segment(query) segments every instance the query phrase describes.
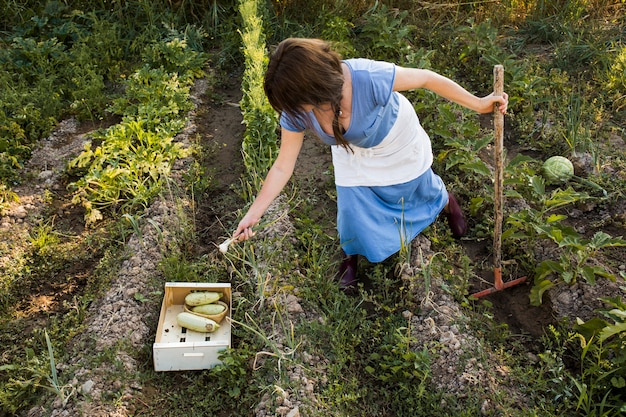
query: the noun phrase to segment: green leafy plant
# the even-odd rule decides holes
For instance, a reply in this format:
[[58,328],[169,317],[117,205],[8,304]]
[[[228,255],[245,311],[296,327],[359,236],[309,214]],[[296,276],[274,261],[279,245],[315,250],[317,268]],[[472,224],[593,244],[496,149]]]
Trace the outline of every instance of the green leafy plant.
[[8,189],[7,189],[6,185],[0,182],[0,215],[2,215],[3,211],[10,203],[19,201],[18,195],[14,192]]
[[[541,305],[542,294],[559,282],[572,284],[582,277],[588,284],[595,284],[597,277],[603,277],[608,279],[615,280],[615,276],[602,266],[589,263],[600,250],[611,247],[626,246],[626,242],[620,238],[614,238],[603,232],[596,232],[591,239],[584,239],[570,227],[559,225],[535,225],[539,238],[549,238],[558,245],[562,252],[558,260],[545,260],[540,263],[535,270],[534,285],[530,295],[532,305]],[[549,276],[557,276],[557,281],[549,280]]]
[[[492,73],[493,65],[498,64],[506,64],[504,50],[498,46],[498,31],[489,20],[478,22],[470,18],[465,24],[459,27],[458,34],[451,47],[452,50],[458,51],[458,58],[456,52],[453,56],[447,57],[458,59],[457,65],[467,72],[471,84],[476,88],[484,88],[492,85]],[[507,63],[514,63],[510,59]]]
[[126,88],[124,95],[114,101],[109,110],[113,113],[123,116],[128,119],[140,121],[144,124],[146,130],[162,132],[166,134],[174,134],[181,130],[184,125],[185,113],[190,110],[193,106],[189,99],[189,81],[178,77],[178,73],[170,73],[162,68],[152,68],[145,66],[138,70],[125,82]]
[[[480,156],[488,145],[493,142],[493,135],[481,130],[478,120],[473,116],[469,117],[469,112],[465,110],[446,102],[437,104],[438,118],[431,120],[428,116],[423,122],[429,132],[432,132],[433,142],[433,149],[436,153],[435,164],[439,164],[438,172],[445,173],[445,179],[450,189],[454,189],[457,195],[461,195],[467,191],[473,194],[472,214],[485,213],[484,206],[492,200],[493,191],[491,170],[486,163]],[[473,231],[478,237],[490,232],[484,230],[487,226],[479,224]]]
[[54,251],[56,246],[60,240],[57,232],[54,231],[53,223],[41,223],[30,232],[30,242],[36,252],[40,255],[44,256],[52,251]]
[[143,122],[130,121],[114,126],[96,138],[101,140],[101,145],[92,150],[90,142],[85,147],[85,151],[69,164],[69,169],[87,169],[86,173],[78,180],[70,185],[76,190],[73,202],[83,204],[86,209],[85,220],[89,225],[103,218],[101,209],[108,208],[124,211],[131,208],[144,207],[158,194],[164,176],[168,174],[174,161],[188,154],[180,143],[175,143],[172,137],[162,133],[145,130]]
[[[167,73],[177,73],[184,83],[190,82],[204,74],[203,67],[208,58],[204,52],[195,50],[189,47],[187,42],[178,31],[172,31],[172,39],[167,41],[160,41],[146,47],[144,52],[142,61],[152,68],[161,68]],[[202,31],[194,27],[191,27],[187,32],[198,33],[194,35],[191,33],[192,38],[201,38],[206,36]]]
[[355,25],[341,16],[332,13],[331,15],[326,17],[325,26],[322,32],[322,39],[335,43],[333,44],[339,54],[344,57],[353,57],[357,55],[351,39],[352,31]]
[[363,14],[362,24],[355,28],[357,48],[363,55],[376,59],[387,60],[395,62],[403,62],[405,56],[410,53],[412,47],[410,41],[411,37],[411,32],[414,28],[414,26],[405,22],[408,12],[395,9],[391,9],[383,3],[376,2],[369,10]]
[[15,363],[0,365],[0,370],[5,376],[3,379],[3,389],[0,393],[0,404],[4,410],[14,413],[28,405],[39,389],[40,385],[47,379],[48,375],[42,362],[35,354],[31,348],[26,348],[26,359],[21,366]]
[[[159,192],[163,178],[166,178],[174,161],[191,154],[191,150],[174,141],[173,136],[184,128],[187,112],[193,108],[189,95],[189,87],[194,77],[203,74],[200,68],[205,59],[203,54],[188,49],[185,42],[176,39],[153,46],[146,59],[159,68],[152,68],[147,64],[138,70],[125,82],[126,88],[124,95],[115,100],[109,111],[124,117],[122,122],[94,135],[81,154],[69,163],[68,169],[82,176],[70,185],[76,192],[73,203],[81,203],[86,208],[85,223],[92,224],[102,219],[102,208],[110,208],[125,211],[131,208],[146,207]],[[168,67],[175,72],[168,72],[164,67]],[[93,142],[100,144],[93,149]]]
[[434,128],[433,133],[444,139],[445,147],[437,156],[437,160],[445,162],[445,169],[449,170],[455,167],[467,176],[472,176],[477,175],[481,177],[490,176],[491,172],[485,162],[478,157],[478,152],[493,141],[493,135],[485,134],[480,131],[480,127],[475,119],[468,118],[466,113],[454,111],[449,103],[443,103],[437,106],[437,111],[439,115],[436,126]]
[[166,254],[159,263],[159,267],[167,281],[180,282],[202,282],[201,277],[201,266],[194,262],[186,258],[185,254],[175,251],[176,252]]
[[570,410],[575,407],[576,396],[574,384],[567,367],[566,363],[569,358],[569,346],[577,339],[576,332],[558,327],[554,325],[549,325],[541,339],[542,343],[545,347],[544,351],[538,355],[540,360],[539,373],[535,379],[545,385],[546,395],[546,401],[554,404],[558,404],[561,411]]
[[[26,11],[24,20],[10,20],[11,31],[3,32],[2,44],[6,47],[0,48],[0,103],[0,180],[16,182],[21,178],[16,174],[30,154],[31,147],[39,140],[49,134],[59,119],[74,115],[79,119],[99,120],[103,117],[110,98],[116,94],[114,86],[122,70],[135,65],[139,56],[134,48],[143,48],[147,42],[142,37],[143,31],[150,31],[152,27],[142,26],[142,19],[131,21],[137,28],[128,27],[123,31],[116,12],[126,6],[112,6],[111,13],[98,13],[98,5],[76,4],[70,6],[58,0],[26,6],[17,2],[7,2],[7,10]],[[86,12],[82,6],[94,6],[88,7]]]
[[[540,176],[529,176],[529,182],[533,200],[537,202],[536,207],[529,207],[509,215],[505,222],[511,227],[502,234],[503,242],[507,239],[523,241],[526,248],[526,253],[533,253],[533,245],[542,244],[547,240],[555,243],[561,252],[558,260],[548,259],[544,260],[535,268],[534,285],[531,291],[531,304],[536,305],[541,304],[544,292],[560,282],[571,284],[582,278],[590,284],[594,284],[597,276],[614,279],[613,275],[601,266],[589,263],[599,251],[606,248],[626,245],[625,241],[620,238],[614,238],[603,232],[598,232],[590,239],[585,239],[574,229],[561,223],[568,217],[566,215],[555,213],[556,210],[591,197],[586,193],[577,192],[570,188],[563,190],[557,187],[549,194],[545,187],[545,181]],[[518,197],[522,196],[516,191],[510,190],[506,193],[508,197]]]
[[24,129],[16,122],[7,118],[4,111],[0,110],[0,181],[15,181],[17,178],[17,170],[21,168],[24,162],[30,154],[30,150]]
[[584,322],[577,318],[577,329],[581,346],[581,369],[579,375],[571,376],[577,391],[577,409],[588,416],[596,415],[600,416],[617,415],[626,411],[626,397],[624,389],[626,384],[626,304],[618,297],[601,299],[610,307],[600,311],[607,320],[597,317]]
[[[249,343],[245,342],[235,349],[228,349],[223,351],[219,357],[222,363],[209,371],[212,383],[216,385],[216,391],[225,393],[227,397],[233,399],[236,404],[242,403],[242,397],[249,403],[253,404],[256,399],[254,394],[262,387],[252,385],[252,387],[249,382],[252,376],[252,368],[248,365],[255,355],[254,348]],[[242,409],[242,414],[248,411]],[[221,408],[224,404],[217,404]]]

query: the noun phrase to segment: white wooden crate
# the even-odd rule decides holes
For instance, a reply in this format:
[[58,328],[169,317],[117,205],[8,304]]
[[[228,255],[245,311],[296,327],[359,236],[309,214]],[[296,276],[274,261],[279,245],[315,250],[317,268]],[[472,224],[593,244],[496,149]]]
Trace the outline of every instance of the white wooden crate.
[[[230,284],[222,283],[202,283],[168,282],[165,286],[164,295],[153,351],[154,365],[155,371],[168,371],[209,369],[222,362],[217,358],[221,351],[231,347],[231,335],[230,308],[232,300]],[[202,291],[200,290],[222,292],[223,296],[221,300],[229,306],[228,314],[220,323],[219,329],[210,333],[202,333],[188,330],[179,326],[175,317],[184,310],[184,297],[192,291]]]

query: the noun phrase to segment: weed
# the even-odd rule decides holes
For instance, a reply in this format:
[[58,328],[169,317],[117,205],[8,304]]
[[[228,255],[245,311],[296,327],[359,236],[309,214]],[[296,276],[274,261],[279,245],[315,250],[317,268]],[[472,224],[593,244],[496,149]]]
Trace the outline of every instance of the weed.
[[0,183],[0,215],[2,215],[4,209],[8,207],[11,203],[18,202],[19,198],[17,194],[9,189],[7,189],[6,185]]
[[574,385],[568,375],[568,371],[565,365],[567,359],[568,345],[575,340],[576,336],[574,332],[566,330],[562,331],[551,325],[547,327],[547,334],[541,339],[546,347],[545,351],[539,355],[541,362],[541,378],[549,382],[547,396],[551,402],[563,404],[563,409],[570,409],[575,398]]
[[[210,379],[213,383],[217,384],[218,392],[224,392],[231,399],[235,400],[234,403],[241,404],[241,407],[234,406],[242,409],[242,414],[245,414],[244,409],[247,404],[256,405],[260,387],[248,384],[251,378],[252,369],[249,366],[250,359],[256,355],[252,348],[248,343],[243,343],[236,349],[225,350],[220,355],[221,364],[212,369],[209,373]],[[222,401],[218,400],[219,410],[223,407]],[[206,389],[201,386],[201,390]]]
[[327,18],[325,26],[322,32],[322,38],[334,44],[335,45],[335,49],[341,56],[348,57],[353,57],[357,55],[356,51],[353,45],[350,36],[355,25],[341,16],[333,14]]
[[589,127],[582,129],[582,122],[581,118],[582,114],[581,105],[581,97],[580,92],[573,92],[570,97],[570,101],[567,107],[567,116],[565,126],[564,140],[565,140],[570,149],[571,153],[580,152],[587,150],[590,140]]
[[583,412],[587,415],[612,415],[626,410],[626,397],[623,390],[626,385],[626,358],[623,353],[626,346],[626,304],[618,297],[602,299],[609,307],[600,312],[613,323],[600,318],[594,318],[584,322],[578,318],[576,328],[582,348],[580,362],[581,367],[579,375],[571,377],[577,391],[577,410]]
[[[0,370],[6,375],[3,379],[3,389],[0,395],[0,404],[4,410],[14,413],[23,408],[32,401],[41,385],[45,385],[44,380],[45,382],[49,375],[32,349],[26,348],[26,357],[23,361],[21,366],[14,364],[6,364],[0,366]],[[10,375],[10,378],[5,377]]]
[[381,353],[375,352],[370,355],[369,360],[370,365],[365,366],[365,371],[376,379],[380,380],[383,384],[392,387],[397,386],[400,392],[405,391],[409,391],[413,395],[420,397],[425,394],[426,385],[430,378],[429,354],[427,349],[420,351],[414,351],[411,347],[411,331],[410,327],[404,328],[401,327],[396,329],[392,339],[389,344],[384,344],[378,348]]
[[196,160],[195,158],[188,170],[183,173],[183,177],[186,184],[186,188],[194,201],[199,201],[206,192],[215,184],[215,180],[211,174],[206,172],[205,166]]
[[561,18],[557,15],[552,14],[538,19],[527,19],[524,23],[521,29],[520,34],[526,38],[526,42],[530,43],[553,44],[564,39],[566,29]]
[[26,356],[21,364],[16,364],[0,365],[0,370],[10,376],[7,381],[3,378],[3,384],[4,388],[0,397],[0,404],[3,409],[17,411],[30,401],[32,396],[36,396],[40,389],[44,389],[58,396],[64,405],[75,392],[74,387],[61,385],[57,374],[56,363],[52,343],[47,331],[44,328],[44,334],[47,347],[47,362],[42,355],[38,356],[32,348],[25,348],[25,354]]
[[64,405],[65,405],[71,395],[73,391],[66,395],[64,387],[60,386],[57,373],[56,366],[52,344],[49,336],[47,331],[45,331],[45,335],[48,352],[49,359],[50,363],[50,369],[51,373],[48,379],[50,385],[45,387],[56,394],[60,398]]
[[159,263],[159,267],[167,281],[178,282],[200,282],[199,273],[197,265],[193,262],[187,259],[181,253],[174,253],[163,257],[163,258]]
[[[30,154],[29,140],[25,128],[15,121],[11,120],[5,115],[4,111],[0,111],[0,182],[0,200],[3,205],[11,201],[15,201],[15,196],[11,194],[10,190],[7,190],[7,184],[3,183],[7,181],[12,183],[17,181],[17,170],[22,167],[25,160]],[[2,91],[8,91],[6,88]],[[0,78],[0,83],[3,84]]]
[[38,254],[43,256],[56,250],[60,240],[57,232],[54,231],[53,223],[40,223],[35,229],[31,231],[30,242],[34,249]]
[[[282,346],[282,340],[275,340],[276,332],[275,323],[272,319],[272,326],[263,325],[254,320],[248,313],[245,313],[246,323],[232,319],[233,323],[240,326],[244,329],[251,332],[259,338],[262,342],[262,346],[270,349],[270,351],[263,350],[256,353],[253,365],[253,370],[256,370],[265,363],[265,357],[271,357],[276,359],[278,375],[282,375],[282,362],[293,360],[296,350],[301,342],[296,343],[292,324],[291,322],[289,328],[284,328],[285,322],[283,319],[278,320],[282,326],[280,330],[290,346],[286,350]],[[280,317],[280,313],[277,315]]]

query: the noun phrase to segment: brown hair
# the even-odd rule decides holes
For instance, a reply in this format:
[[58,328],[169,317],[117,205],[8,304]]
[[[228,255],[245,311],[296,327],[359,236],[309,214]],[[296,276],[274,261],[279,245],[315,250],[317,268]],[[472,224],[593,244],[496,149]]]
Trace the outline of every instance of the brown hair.
[[270,58],[264,81],[264,90],[272,107],[279,112],[283,112],[289,117],[301,123],[307,128],[311,128],[311,121],[306,118],[302,111],[302,105],[318,105],[329,102],[334,113],[333,124],[333,134],[338,144],[347,148],[349,144],[345,139],[339,125],[340,104],[342,97],[342,89],[344,81],[340,55],[331,49],[330,43],[317,39],[289,38],[282,41],[277,47]]

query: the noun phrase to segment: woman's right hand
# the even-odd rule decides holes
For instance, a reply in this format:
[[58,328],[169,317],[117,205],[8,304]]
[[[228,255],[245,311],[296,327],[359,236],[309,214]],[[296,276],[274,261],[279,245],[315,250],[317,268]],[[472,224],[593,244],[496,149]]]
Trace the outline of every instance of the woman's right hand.
[[249,239],[255,235],[253,228],[258,223],[260,219],[252,215],[248,212],[242,219],[239,223],[237,228],[233,234],[233,238],[237,241],[243,241]]

